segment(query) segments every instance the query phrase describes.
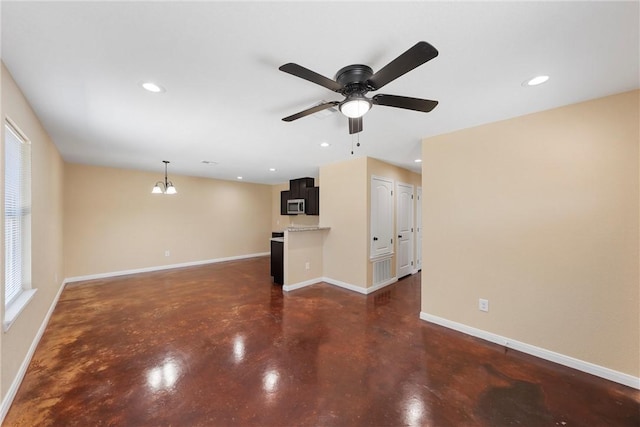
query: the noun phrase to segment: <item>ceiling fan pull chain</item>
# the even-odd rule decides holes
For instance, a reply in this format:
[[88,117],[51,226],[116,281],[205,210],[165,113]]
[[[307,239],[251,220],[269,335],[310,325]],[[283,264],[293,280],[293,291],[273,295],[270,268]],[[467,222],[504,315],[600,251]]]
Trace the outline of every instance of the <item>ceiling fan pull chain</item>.
[[351,147],[351,153],[353,156],[354,152],[354,139],[356,147],[360,147],[359,137],[360,133],[356,133],[351,135],[352,136]]

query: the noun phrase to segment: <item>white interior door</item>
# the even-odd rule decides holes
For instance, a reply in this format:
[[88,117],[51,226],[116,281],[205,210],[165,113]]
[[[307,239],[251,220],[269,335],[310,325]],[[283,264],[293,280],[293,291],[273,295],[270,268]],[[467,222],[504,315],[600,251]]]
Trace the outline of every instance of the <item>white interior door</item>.
[[373,258],[393,253],[393,180],[380,177],[372,176],[371,183],[371,216],[370,257]]
[[397,241],[397,256],[396,260],[397,270],[397,277],[400,278],[413,273],[413,217],[414,187],[408,184],[398,183],[396,192],[397,208],[397,219],[396,223]]
[[422,187],[417,187],[416,194],[416,210],[415,229],[416,243],[415,270],[418,271],[422,269]]

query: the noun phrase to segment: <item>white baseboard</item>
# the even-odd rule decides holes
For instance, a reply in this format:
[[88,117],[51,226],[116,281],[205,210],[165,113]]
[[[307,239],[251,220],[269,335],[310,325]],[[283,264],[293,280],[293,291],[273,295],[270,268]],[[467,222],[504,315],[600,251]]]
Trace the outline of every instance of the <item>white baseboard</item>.
[[365,293],[368,294],[372,293],[392,284],[396,283],[398,281],[397,277],[392,277],[392,278],[386,281],[380,283],[369,288],[367,288]]
[[316,278],[307,280],[302,282],[300,282],[290,285],[283,285],[283,291],[289,292],[298,289],[312,285],[323,281],[323,278],[319,277],[321,278]]
[[147,272],[151,272],[186,267],[231,261],[257,257],[270,255],[270,252],[264,252],[262,253],[258,253],[221,258],[197,261],[166,265],[119,271],[81,276],[71,277],[65,279],[64,284],[81,281],[100,279],[120,276]]
[[284,285],[282,290],[287,292],[291,291],[315,284],[321,282],[325,282],[329,284],[362,294],[367,295],[392,284],[397,282],[397,278],[393,278],[369,288],[362,288],[362,287],[344,282],[326,277],[319,277],[321,278],[316,278],[290,285]]
[[505,337],[443,318],[423,312],[420,312],[420,319],[482,339],[491,342],[556,363],[630,387],[640,390],[640,378],[588,362],[525,343]]
[[323,277],[323,281],[329,284],[343,288],[352,291],[362,294],[367,294],[367,289],[360,286],[354,285],[352,284],[327,277]]
[[48,324],[51,316],[64,289],[66,283],[62,282],[58,291],[51,304],[32,342],[18,371],[0,405],[0,425],[2,424],[9,410],[19,388],[25,375],[32,358]]

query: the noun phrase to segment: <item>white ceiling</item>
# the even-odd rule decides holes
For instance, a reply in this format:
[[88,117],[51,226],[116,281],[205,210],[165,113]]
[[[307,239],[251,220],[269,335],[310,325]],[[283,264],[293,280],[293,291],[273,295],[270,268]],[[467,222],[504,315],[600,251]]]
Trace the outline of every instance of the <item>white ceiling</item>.
[[[162,160],[170,160],[169,173],[235,180],[240,175],[247,181],[274,184],[298,177],[317,175],[319,165],[350,159],[353,137],[348,134],[347,119],[338,112],[324,117],[309,116],[287,124],[280,119],[322,100],[342,100],[341,95],[278,70],[279,66],[291,61],[331,78],[345,65],[363,63],[377,70],[422,39],[437,47],[441,55],[382,88],[379,93],[439,100],[439,106],[428,114],[376,105],[364,118],[364,128],[353,156],[372,156],[419,172],[421,138],[633,89],[639,88],[639,2],[238,2],[25,2],[1,1],[2,58],[56,144],[66,161],[163,172]],[[521,86],[523,80],[539,74],[551,75],[549,83],[533,88]],[[164,94],[151,94],[138,85],[150,79],[167,88]],[[330,148],[320,148],[321,141],[331,143]],[[215,165],[202,164],[203,159],[219,163]]]

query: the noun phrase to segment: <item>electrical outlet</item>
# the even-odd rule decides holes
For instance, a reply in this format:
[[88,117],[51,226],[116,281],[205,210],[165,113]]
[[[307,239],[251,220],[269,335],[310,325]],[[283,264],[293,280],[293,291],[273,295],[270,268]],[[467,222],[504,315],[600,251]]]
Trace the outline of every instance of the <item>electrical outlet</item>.
[[170,250],[166,250],[165,253],[165,257],[169,257],[170,255]]
[[479,303],[478,307],[480,311],[487,312],[489,311],[489,301],[486,299],[479,299]]
[[310,269],[310,262],[306,262],[305,265],[305,269],[308,270]]

